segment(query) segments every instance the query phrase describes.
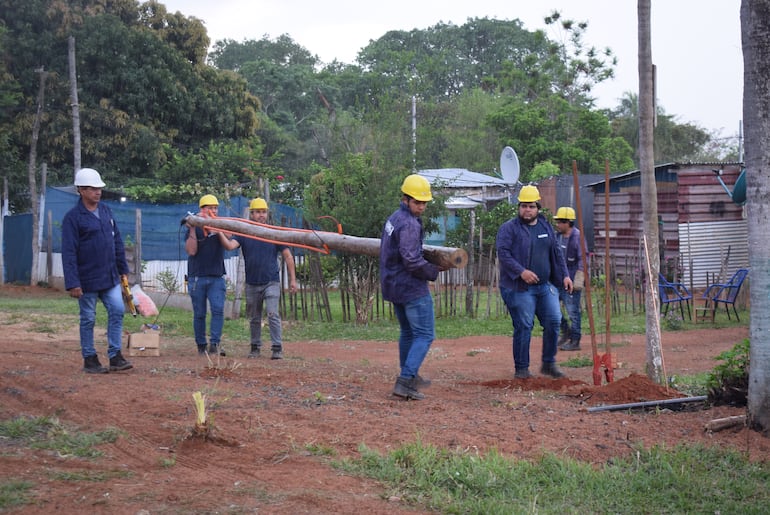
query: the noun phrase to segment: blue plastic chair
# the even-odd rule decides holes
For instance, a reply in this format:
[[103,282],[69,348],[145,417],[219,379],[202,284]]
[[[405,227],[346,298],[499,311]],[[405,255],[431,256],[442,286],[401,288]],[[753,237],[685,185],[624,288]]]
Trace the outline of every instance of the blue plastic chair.
[[687,306],[688,319],[692,319],[690,304],[693,298],[692,295],[683,283],[675,282],[670,282],[661,274],[659,274],[659,285],[660,307],[663,315],[667,314],[670,304],[678,304],[683,321],[684,319],[684,309],[683,304]]
[[723,304],[729,319],[731,319],[729,307],[732,306],[736,319],[740,321],[735,305],[736,300],[742,285],[748,275],[749,269],[742,268],[737,270],[729,280],[725,283],[710,284],[704,292],[702,297],[705,301],[705,307],[711,310],[713,318],[720,304]]

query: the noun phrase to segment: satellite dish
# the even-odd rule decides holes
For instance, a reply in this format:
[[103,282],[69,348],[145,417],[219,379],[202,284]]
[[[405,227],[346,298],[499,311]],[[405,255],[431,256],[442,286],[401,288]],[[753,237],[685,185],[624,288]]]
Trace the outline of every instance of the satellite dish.
[[520,173],[520,169],[518,157],[516,153],[512,147],[506,146],[503,150],[500,157],[500,169],[504,180],[509,184],[516,184],[518,181]]
[[731,194],[732,199],[735,204],[741,205],[745,204],[747,199],[746,192],[746,171],[744,167],[741,172],[733,188],[732,195]]

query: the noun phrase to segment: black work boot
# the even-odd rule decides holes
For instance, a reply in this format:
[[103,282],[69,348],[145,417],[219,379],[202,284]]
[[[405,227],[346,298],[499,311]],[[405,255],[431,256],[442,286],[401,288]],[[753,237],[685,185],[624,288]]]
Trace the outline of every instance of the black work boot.
[[540,371],[542,375],[547,375],[553,378],[562,378],[566,376],[559,368],[555,363],[543,363]]
[[421,389],[425,389],[430,387],[432,383],[430,379],[423,377],[418,374],[415,377],[415,385],[418,390]]
[[514,378],[519,379],[528,379],[532,377],[531,373],[530,373],[528,368],[522,368],[520,369],[515,369]]
[[211,356],[215,356],[217,355],[222,356],[226,356],[226,352],[225,352],[223,347],[219,344],[210,344],[209,349],[209,355]]
[[416,387],[416,378],[408,378],[398,377],[393,390],[393,395],[394,395],[408,399],[421,400],[425,398],[424,394],[419,392]]
[[557,345],[560,349],[569,342],[570,338],[568,333],[564,331],[562,331],[559,338],[557,342]]
[[125,360],[120,350],[116,355],[110,358],[109,363],[109,371],[120,371],[127,370],[133,368],[133,365],[129,361]]
[[109,370],[101,365],[97,355],[92,355],[84,358],[84,372],[92,374],[105,374],[109,372]]
[[199,355],[205,355],[206,353],[206,344],[202,344],[204,345],[197,345],[197,350]]
[[261,351],[261,350],[260,346],[252,344],[250,350],[250,352],[247,357],[250,358],[256,358],[260,357]]
[[580,345],[580,341],[575,339],[571,339],[566,343],[564,345],[560,346],[560,350],[565,351],[577,351],[581,350]]

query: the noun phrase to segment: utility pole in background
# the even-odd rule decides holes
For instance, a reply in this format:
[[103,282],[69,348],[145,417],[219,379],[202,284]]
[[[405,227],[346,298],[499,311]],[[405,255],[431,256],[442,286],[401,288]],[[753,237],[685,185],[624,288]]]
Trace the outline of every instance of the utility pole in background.
[[39,242],[37,237],[39,224],[39,202],[37,190],[36,171],[37,146],[44,104],[44,97],[45,85],[48,73],[41,67],[35,71],[40,74],[40,80],[36,114],[34,119],[30,147],[28,170],[28,175],[32,213],[32,265],[30,277],[30,285],[35,285],[38,280]]
[[74,168],[73,172],[75,173],[82,167],[81,162],[81,142],[78,95],[77,90],[77,78],[75,52],[75,40],[74,36],[69,36],[68,41],[68,60],[71,106],[72,110],[73,132],[73,162]]

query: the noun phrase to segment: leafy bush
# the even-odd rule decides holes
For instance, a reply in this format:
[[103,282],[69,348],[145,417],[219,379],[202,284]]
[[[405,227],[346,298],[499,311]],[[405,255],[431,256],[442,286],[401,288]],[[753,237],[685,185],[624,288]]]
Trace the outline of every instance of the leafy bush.
[[709,392],[709,399],[715,404],[728,404],[738,406],[745,406],[747,402],[749,371],[749,352],[750,346],[749,339],[745,339],[730,350],[720,353],[715,359],[725,362],[716,366],[707,380],[707,385]]

